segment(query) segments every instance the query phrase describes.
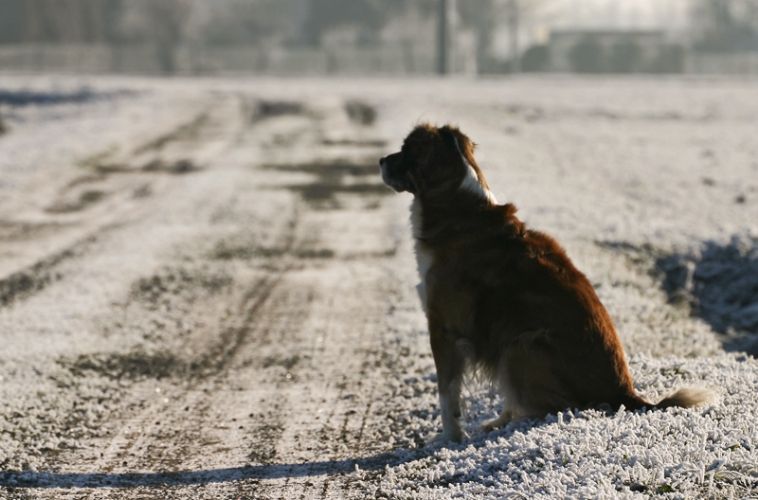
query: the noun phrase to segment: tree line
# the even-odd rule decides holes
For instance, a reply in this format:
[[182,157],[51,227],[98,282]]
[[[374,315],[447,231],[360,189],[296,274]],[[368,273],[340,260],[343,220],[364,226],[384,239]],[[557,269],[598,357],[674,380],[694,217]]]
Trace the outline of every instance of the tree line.
[[[0,0],[0,44],[59,43],[97,43],[115,46],[134,44],[152,45],[163,69],[172,72],[177,47],[184,44],[210,45],[319,46],[328,32],[349,25],[358,33],[356,44],[372,45],[379,42],[383,28],[392,20],[401,20],[410,8],[430,17],[438,15],[438,0]],[[522,55],[528,67],[545,59],[544,47],[524,51],[518,46],[520,23],[552,0],[459,0],[455,3],[458,28],[474,32],[476,41],[476,56],[481,68],[494,66],[493,41],[498,28],[512,32],[511,53],[519,55],[508,62],[518,70]],[[691,0],[691,47],[703,51],[721,51],[758,50],[758,0]],[[589,38],[576,48],[572,56],[580,70],[593,71],[593,53],[601,53]],[[639,52],[633,44],[622,44],[602,56],[611,67],[621,64],[613,62],[634,59]],[[663,59],[675,59],[680,56],[673,52],[663,55]]]

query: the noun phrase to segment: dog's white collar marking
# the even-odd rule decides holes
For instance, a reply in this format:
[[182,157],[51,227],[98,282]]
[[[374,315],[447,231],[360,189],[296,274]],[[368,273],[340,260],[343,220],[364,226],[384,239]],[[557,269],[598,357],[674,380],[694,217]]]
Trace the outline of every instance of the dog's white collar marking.
[[493,204],[497,204],[497,201],[493,193],[489,190],[483,187],[479,180],[479,178],[476,171],[467,160],[461,149],[457,138],[455,138],[455,144],[462,161],[467,168],[466,174],[459,187],[459,189],[475,194],[482,199],[486,199]]
[[427,308],[426,278],[427,274],[433,263],[433,255],[431,251],[427,249],[424,243],[418,239],[421,235],[422,231],[422,209],[420,201],[415,197],[411,206],[411,225],[414,238],[417,267],[420,279],[420,283],[416,287],[423,310],[426,312]]

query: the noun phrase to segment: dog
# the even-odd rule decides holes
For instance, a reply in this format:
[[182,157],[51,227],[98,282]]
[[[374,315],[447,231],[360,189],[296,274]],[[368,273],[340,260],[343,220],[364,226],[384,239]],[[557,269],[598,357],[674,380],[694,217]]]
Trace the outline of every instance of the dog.
[[713,394],[705,388],[683,388],[653,405],[635,392],[622,345],[609,315],[587,278],[575,267],[561,246],[550,236],[528,228],[516,215],[517,209],[512,203],[498,204],[476,160],[472,141],[455,126],[418,125],[406,138],[400,151],[379,159],[383,182],[395,191],[412,193],[411,221],[420,280],[418,291],[427,320],[435,366],[444,439],[460,442],[466,436],[461,425],[461,382],[467,368],[474,368],[494,383],[504,400],[503,413],[483,426],[488,431],[518,419],[540,417],[570,408],[623,407],[627,409],[689,407],[712,401]]

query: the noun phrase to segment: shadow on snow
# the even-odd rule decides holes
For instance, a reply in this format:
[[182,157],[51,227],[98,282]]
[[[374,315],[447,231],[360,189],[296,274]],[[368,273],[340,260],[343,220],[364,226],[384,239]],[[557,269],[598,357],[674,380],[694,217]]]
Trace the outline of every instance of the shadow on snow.
[[294,463],[255,465],[194,471],[158,472],[130,472],[118,473],[96,472],[60,472],[6,471],[0,472],[0,487],[13,488],[122,488],[201,485],[238,481],[303,477],[351,473],[357,469],[368,471],[382,469],[386,466],[392,466],[420,458],[429,454],[431,450],[401,451],[387,452],[365,458]]

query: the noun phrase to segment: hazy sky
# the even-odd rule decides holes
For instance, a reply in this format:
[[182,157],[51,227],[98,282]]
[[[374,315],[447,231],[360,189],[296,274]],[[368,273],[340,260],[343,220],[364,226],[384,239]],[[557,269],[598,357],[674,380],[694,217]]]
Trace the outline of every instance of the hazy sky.
[[[521,41],[525,45],[537,42],[546,42],[550,29],[571,28],[618,28],[635,29],[658,28],[663,29],[675,36],[680,33],[687,24],[690,6],[697,0],[519,0],[525,9],[531,12],[522,19]],[[505,25],[495,37],[495,51],[502,55],[508,54],[510,47],[509,34]]]
[[660,27],[678,29],[687,23],[687,12],[692,0],[522,0],[525,5],[543,3],[544,17],[553,17],[550,24],[568,27],[627,27],[631,28]]

